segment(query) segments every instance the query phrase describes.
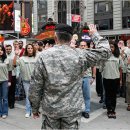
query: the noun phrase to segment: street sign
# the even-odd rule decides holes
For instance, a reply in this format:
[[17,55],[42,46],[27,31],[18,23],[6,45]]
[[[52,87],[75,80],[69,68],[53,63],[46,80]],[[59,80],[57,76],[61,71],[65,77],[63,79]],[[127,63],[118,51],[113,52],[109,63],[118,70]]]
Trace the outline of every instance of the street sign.
[[78,24],[81,20],[81,16],[79,15],[72,14],[71,18],[72,16],[72,22],[78,22]]

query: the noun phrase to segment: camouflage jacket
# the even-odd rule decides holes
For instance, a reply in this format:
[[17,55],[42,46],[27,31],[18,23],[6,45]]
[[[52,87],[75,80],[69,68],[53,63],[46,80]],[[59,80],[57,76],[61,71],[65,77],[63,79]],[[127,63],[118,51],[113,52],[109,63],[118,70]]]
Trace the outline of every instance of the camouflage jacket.
[[39,57],[36,63],[32,77],[31,82],[31,86],[29,92],[29,98],[32,104],[32,111],[33,113],[38,112],[40,105],[40,101],[42,101],[42,109],[44,114],[54,118],[66,117],[79,113],[83,110],[82,108],[83,104],[82,87],[82,78],[84,73],[90,66],[94,66],[98,64],[102,64],[104,62],[109,58],[111,53],[108,41],[100,36],[98,35],[100,34],[96,33],[92,36],[92,39],[96,45],[97,49],[87,50],[76,48],[72,48],[68,45],[55,45],[54,47],[44,51]]

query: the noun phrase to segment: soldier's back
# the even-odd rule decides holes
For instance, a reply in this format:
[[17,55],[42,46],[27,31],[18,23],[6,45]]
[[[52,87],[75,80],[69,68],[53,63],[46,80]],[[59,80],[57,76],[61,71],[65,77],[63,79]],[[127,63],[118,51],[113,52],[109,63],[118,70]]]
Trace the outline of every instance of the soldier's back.
[[53,117],[60,117],[73,115],[76,113],[81,112],[83,100],[82,95],[82,91],[81,64],[79,58],[79,53],[77,50],[73,49],[66,45],[58,46],[57,45],[45,51],[41,56],[42,61],[44,64],[44,65],[46,72],[44,72],[45,74],[45,78],[44,95],[42,103],[43,107],[44,113],[51,115]]

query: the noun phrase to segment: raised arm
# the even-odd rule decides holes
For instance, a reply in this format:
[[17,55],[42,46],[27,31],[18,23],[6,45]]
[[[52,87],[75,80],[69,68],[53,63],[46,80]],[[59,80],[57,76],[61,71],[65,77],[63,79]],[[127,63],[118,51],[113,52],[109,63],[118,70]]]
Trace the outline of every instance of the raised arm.
[[96,49],[93,49],[83,50],[83,54],[86,59],[87,64],[90,68],[91,65],[92,67],[98,64],[99,65],[105,64],[103,63],[110,57],[111,53],[111,52],[108,40],[100,36],[99,33],[98,33],[95,25],[91,24],[90,26],[89,24],[89,33],[93,42],[94,42],[95,46]]

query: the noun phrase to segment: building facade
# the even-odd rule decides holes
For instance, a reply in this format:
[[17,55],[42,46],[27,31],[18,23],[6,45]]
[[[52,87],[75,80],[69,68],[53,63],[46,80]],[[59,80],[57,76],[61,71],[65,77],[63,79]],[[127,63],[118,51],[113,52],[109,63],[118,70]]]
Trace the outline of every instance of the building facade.
[[47,0],[33,0],[33,31],[34,35],[38,33],[43,25],[44,24],[47,22]]
[[[100,34],[103,35],[108,36],[110,38],[121,39],[125,40],[129,38],[130,34],[130,1],[122,0],[112,0],[110,1],[94,1],[94,16],[94,20],[93,20],[95,24],[96,24],[98,29],[100,30]],[[92,8],[91,10],[93,10]],[[88,18],[89,20],[89,17]]]
[[[99,0],[48,0],[47,6],[48,8],[48,17],[55,19],[53,20],[59,23],[66,23],[75,27],[78,26],[80,26],[86,22],[89,24],[89,23],[93,23],[96,24],[99,31],[101,35],[108,36],[106,37],[120,39],[121,37],[125,37],[130,36],[130,0],[126,1],[127,0],[103,0],[105,1]],[[71,22],[71,14],[76,14],[81,16],[81,21],[82,22],[78,23]]]
[[[86,6],[83,4],[85,4],[84,0],[48,0],[48,4],[47,2],[48,8],[48,17],[50,17],[54,19],[54,21],[58,22],[59,23],[65,23],[73,26],[74,27],[79,27],[81,23],[82,24],[84,20],[84,13]],[[80,15],[81,17],[81,21],[82,22],[78,23],[71,22],[71,17],[72,13],[74,15]]]

